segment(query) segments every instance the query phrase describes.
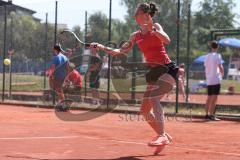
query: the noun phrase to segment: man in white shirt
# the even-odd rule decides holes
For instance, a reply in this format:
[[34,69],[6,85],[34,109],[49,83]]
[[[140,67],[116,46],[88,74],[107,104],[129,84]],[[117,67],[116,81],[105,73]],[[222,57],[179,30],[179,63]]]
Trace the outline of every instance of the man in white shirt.
[[222,77],[224,76],[224,69],[221,63],[222,59],[220,54],[218,52],[217,54],[218,47],[218,43],[215,41],[214,40],[211,44],[211,52],[207,55],[204,63],[205,67],[206,78],[207,84],[208,95],[206,103],[206,114],[205,118],[211,120],[221,120],[215,117],[215,110],[218,94],[219,96],[220,91],[221,85],[220,85]]

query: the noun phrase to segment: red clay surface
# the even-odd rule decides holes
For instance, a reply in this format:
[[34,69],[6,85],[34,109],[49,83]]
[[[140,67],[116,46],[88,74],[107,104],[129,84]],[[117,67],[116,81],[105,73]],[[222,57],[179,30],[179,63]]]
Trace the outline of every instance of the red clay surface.
[[[240,105],[240,96],[239,94],[233,95],[228,95],[221,94],[218,98],[217,104],[228,105]],[[189,97],[189,103],[192,103],[205,104],[206,102],[207,95],[201,94],[190,94]],[[43,94],[43,92],[13,92],[13,94],[29,95],[42,96]],[[173,102],[175,102],[175,94],[173,94],[169,96],[169,99],[166,98],[166,95],[162,100],[162,101]],[[119,96],[123,99],[131,99],[131,94],[129,93],[119,93]],[[143,93],[139,94],[140,93],[136,94],[136,98],[138,99],[142,99],[143,95]],[[180,93],[179,98],[179,102],[185,102],[185,101],[182,95]],[[102,98],[106,98],[107,96],[107,94],[106,93],[102,93],[100,97]],[[112,95],[112,94],[111,93],[110,98],[117,98],[113,96]],[[88,93],[89,97],[90,96],[92,95]],[[84,95],[84,93],[81,94]]]
[[[218,98],[217,104],[226,105],[240,105],[240,95],[219,95]],[[201,94],[190,94],[189,97],[189,102],[192,103],[204,104],[206,103],[207,95]],[[170,95],[170,100],[169,100],[166,98],[162,99],[165,101],[175,101],[175,95]],[[183,99],[182,95],[179,95],[179,102],[184,102],[184,97]]]
[[[240,105],[240,95],[226,95],[222,94],[218,96],[218,99],[217,104],[228,105]],[[189,97],[189,103],[206,104],[207,95],[203,94],[190,94]],[[175,102],[175,100],[176,94],[172,94],[168,96],[170,97],[168,98],[165,96],[162,100],[162,101],[171,102]],[[126,94],[120,93],[120,97],[124,99],[129,99],[131,98],[131,94],[125,93]],[[179,96],[179,102],[185,102],[185,100],[181,94]],[[144,94],[136,94],[136,98],[142,99],[143,95]]]
[[[152,156],[154,149],[147,146],[147,142],[153,138],[155,134],[149,126],[140,118],[136,115],[118,114],[109,113],[97,118],[87,121],[63,121],[58,119],[54,111],[50,109],[31,108],[23,107],[0,105],[0,144],[1,148],[0,153],[0,160],[12,159],[15,160],[44,160],[48,159],[53,160],[69,159],[80,160],[99,160],[103,159],[120,160],[207,160],[240,160],[240,131],[239,122],[222,121],[218,122],[206,122],[202,120],[194,120],[191,122],[187,119],[181,118],[175,119],[169,117],[166,121],[166,129],[172,135],[174,139],[173,143],[166,147],[159,156]],[[75,114],[80,114],[80,111],[75,111]],[[64,116],[67,116],[67,113],[60,113]]]

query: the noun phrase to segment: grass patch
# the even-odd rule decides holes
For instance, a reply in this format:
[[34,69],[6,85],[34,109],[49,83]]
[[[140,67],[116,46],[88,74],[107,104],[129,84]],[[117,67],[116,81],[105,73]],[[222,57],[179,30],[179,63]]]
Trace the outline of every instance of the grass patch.
[[[17,74],[13,73],[12,76],[12,91],[42,91],[44,88],[44,78],[43,76],[33,75]],[[132,81],[131,77],[128,79],[112,79],[110,82],[110,92],[131,92],[132,90]],[[235,90],[236,93],[240,93],[240,85],[239,81],[233,80],[223,80],[221,84],[222,85],[221,89],[222,93],[227,90],[229,86],[234,86]],[[137,92],[141,92],[145,91],[146,87],[145,77],[137,77],[136,82],[136,86],[135,91]],[[102,78],[101,81],[100,90],[107,91],[107,88],[108,84],[107,79]],[[9,88],[9,75],[10,74],[6,73],[5,78],[5,88],[7,92]],[[190,79],[189,84],[190,88],[195,82],[195,84],[199,82],[199,80],[191,80]],[[206,94],[206,89],[204,88],[200,89],[198,93],[202,93]],[[0,89],[2,89],[2,74],[0,74]],[[48,77],[47,76],[46,83],[46,88],[49,89]],[[88,89],[89,85],[87,82],[87,87]],[[25,83],[24,85],[19,85],[17,84],[22,84]]]
[[[221,93],[226,93],[229,87],[232,86],[235,88],[235,93],[240,93],[240,82],[236,80],[222,80],[221,83]],[[189,87],[193,86],[192,85],[192,84],[196,84],[199,83],[200,80],[189,80]],[[207,93],[207,89],[206,88],[202,88],[196,93],[200,93],[205,94]]]
[[[43,76],[33,75],[16,74],[12,74],[12,91],[42,91],[44,88],[44,78]],[[5,74],[5,90],[8,91],[9,89],[9,73]],[[3,83],[2,80],[2,73],[0,76],[0,82],[1,84]],[[48,81],[48,77],[46,83],[46,88],[49,88]],[[1,86],[0,84],[0,89],[2,89],[2,84]]]

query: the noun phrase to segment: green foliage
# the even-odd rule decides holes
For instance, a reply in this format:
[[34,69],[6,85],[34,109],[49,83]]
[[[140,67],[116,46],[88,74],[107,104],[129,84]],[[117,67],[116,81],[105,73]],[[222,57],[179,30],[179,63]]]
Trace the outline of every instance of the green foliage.
[[[11,36],[11,26],[13,31],[12,35],[12,39],[14,51],[14,58],[19,59],[23,59],[23,61],[27,60],[28,59],[34,59],[34,60],[39,62],[43,62],[43,58],[45,54],[46,50],[46,44],[47,46],[47,61],[50,61],[52,54],[52,47],[54,44],[54,25],[52,24],[48,24],[48,41],[46,42],[45,38],[46,32],[45,27],[46,29],[45,23],[41,23],[33,19],[33,17],[29,16],[21,16],[15,13],[16,12],[12,12],[8,15],[7,26],[7,49],[10,48]],[[72,48],[76,47],[75,39],[73,39],[71,35],[67,38],[63,40],[65,40],[64,44],[68,48]],[[74,26],[72,30],[82,39],[83,35],[83,34],[80,27],[78,26]],[[0,36],[3,37],[3,32],[4,22],[0,21]],[[0,41],[0,45],[3,45],[3,41]],[[59,30],[58,33],[60,32]]]
[[[73,54],[78,54],[82,52],[82,50],[81,50],[83,47],[79,42],[78,43],[73,35],[66,32],[65,33],[65,34],[59,34],[57,38],[58,38],[58,42],[60,43],[62,48],[65,50],[69,48],[73,50]],[[72,29],[72,30],[76,35],[78,37],[82,40],[84,40],[83,32],[81,30],[80,26],[74,26]],[[59,33],[61,33],[62,30],[59,30]]]
[[198,37],[197,38],[197,41],[199,45],[202,49],[206,49],[207,44],[210,40],[210,33],[209,33],[211,29],[234,29],[234,17],[236,16],[232,11],[234,4],[232,0],[217,0],[219,1],[213,0],[204,0],[204,1],[200,3],[200,10],[195,13],[194,20],[194,36]]
[[[44,83],[44,77],[42,76],[32,75],[16,74],[12,74],[12,91],[42,91],[44,87],[43,81]],[[5,87],[6,91],[10,90],[9,89],[9,74],[6,74]],[[47,84],[46,84],[47,89],[49,89],[48,78],[47,79]],[[2,83],[2,74],[0,74],[0,83]],[[2,89],[2,85],[1,84],[0,89]],[[24,84],[26,85],[23,85]]]
[[108,19],[106,15],[100,12],[97,12],[95,13],[89,17],[89,23],[88,21],[90,29],[89,33],[91,33],[92,41],[99,42],[99,43],[103,43],[103,44],[107,42],[108,40]]
[[[210,39],[210,29],[234,29],[234,19],[236,15],[231,11],[234,6],[233,0],[203,0],[199,5],[199,10],[192,13],[191,22],[191,59],[192,59],[201,54],[207,52],[208,43]],[[10,35],[11,21],[10,17],[12,17],[13,27],[13,41],[15,53],[14,57],[33,59],[42,61],[45,50],[45,24],[37,22],[31,16],[20,16],[13,12],[8,16],[7,37],[7,47],[10,48]],[[166,48],[172,59],[176,58],[177,26],[177,0],[151,0],[156,3],[160,11],[154,18],[154,21],[160,23],[171,39],[171,43]],[[123,41],[127,41],[131,33],[135,31],[139,28],[135,21],[134,14],[138,3],[145,2],[150,2],[147,0],[122,0],[121,4],[127,8],[127,14],[124,22],[119,20],[113,19],[112,22],[112,41],[119,45]],[[91,35],[91,39],[86,39],[90,42],[94,41],[106,44],[108,41],[108,26],[109,20],[107,16],[101,12],[97,12],[89,16],[88,23],[88,31]],[[180,61],[185,61],[187,44],[187,25],[188,3],[192,2],[192,0],[182,0],[181,5],[180,38]],[[48,58],[50,61],[51,53],[51,49],[54,42],[54,25],[48,25]],[[70,36],[65,39],[65,43],[66,48],[72,48],[76,47],[76,41]],[[72,30],[83,40],[83,31],[79,26],[75,26]],[[3,21],[0,21],[0,37],[3,39]],[[228,57],[231,51],[225,50],[223,57]],[[137,49],[137,55],[140,60],[141,55]],[[0,45],[3,46],[3,40],[0,40]],[[130,58],[133,54],[129,54]],[[80,52],[81,48],[79,48]]]
[[[234,17],[236,16],[232,11],[234,4],[232,0],[205,0],[199,4],[199,11],[195,12],[196,13],[192,12],[191,23],[191,28],[190,32],[191,36],[191,60],[195,57],[208,51],[208,44],[210,36],[210,29],[234,29]],[[171,39],[171,44],[166,48],[173,59],[176,58],[176,53],[175,55],[177,38],[176,31],[177,23],[176,25],[177,17],[177,1],[173,0],[153,0],[157,5],[161,12],[155,16],[154,20],[162,25],[164,29]],[[187,40],[187,27],[188,3],[193,2],[190,0],[181,0],[180,18],[181,16],[180,25],[180,61],[185,61],[186,54]],[[137,29],[137,26],[134,19],[134,13],[138,3],[147,2],[143,0],[122,0],[122,4],[127,7],[128,14],[126,19],[130,32],[132,32]]]
[[[45,24],[41,24],[41,23],[33,19],[33,17],[29,16],[21,16],[13,12],[12,12],[8,15],[7,24],[7,39],[6,44],[8,50],[11,46],[11,26],[12,28],[12,39],[14,51],[14,58],[26,59],[42,59],[43,53],[45,53]],[[49,36],[49,52],[50,50],[50,44],[53,44],[53,36],[51,36],[53,32],[53,26],[48,26],[49,30],[48,32]],[[2,21],[0,23],[0,27],[1,35],[3,38],[3,26],[4,22]],[[3,45],[3,41],[1,41],[1,45]],[[50,53],[49,56],[50,58]]]

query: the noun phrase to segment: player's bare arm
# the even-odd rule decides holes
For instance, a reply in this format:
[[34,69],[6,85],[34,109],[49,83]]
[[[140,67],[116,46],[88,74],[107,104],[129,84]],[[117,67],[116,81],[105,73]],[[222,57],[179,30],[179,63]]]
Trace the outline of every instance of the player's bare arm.
[[91,47],[97,47],[98,49],[103,51],[110,55],[115,56],[124,54],[124,55],[128,54],[130,50],[132,50],[133,47],[135,42],[135,37],[136,33],[134,33],[130,36],[129,40],[122,45],[121,48],[116,49],[109,47],[107,47],[101,44],[97,43],[93,43],[92,42]]

